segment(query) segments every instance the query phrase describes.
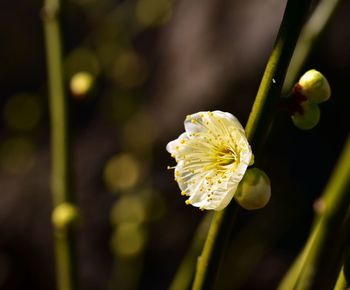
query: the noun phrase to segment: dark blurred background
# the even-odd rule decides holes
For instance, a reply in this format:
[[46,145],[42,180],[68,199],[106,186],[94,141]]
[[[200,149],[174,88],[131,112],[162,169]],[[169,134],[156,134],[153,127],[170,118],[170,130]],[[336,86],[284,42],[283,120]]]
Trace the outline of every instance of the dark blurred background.
[[[204,213],[193,207],[185,206],[171,172],[165,168],[174,162],[165,150],[166,143],[182,133],[184,116],[198,111],[217,109],[233,113],[245,124],[280,23],[286,1],[195,0],[191,1],[177,0],[67,0],[62,3],[61,15],[65,81],[70,110],[70,123],[75,185],[74,190],[81,215],[77,242],[80,286],[83,290],[106,289],[166,290]],[[305,70],[315,68],[327,76],[332,88],[332,98],[321,106],[321,122],[312,131],[301,131],[294,127],[285,111],[278,112],[258,164],[271,178],[273,199],[266,208],[255,212],[240,211],[230,242],[230,247],[220,271],[218,289],[274,289],[306,239],[312,220],[314,202],[322,192],[349,131],[349,99],[350,1],[343,1],[328,27],[305,64]],[[0,6],[0,289],[34,289],[39,290],[54,289],[55,283],[52,245],[50,175],[50,136],[45,51],[40,15],[42,1],[2,0]]]

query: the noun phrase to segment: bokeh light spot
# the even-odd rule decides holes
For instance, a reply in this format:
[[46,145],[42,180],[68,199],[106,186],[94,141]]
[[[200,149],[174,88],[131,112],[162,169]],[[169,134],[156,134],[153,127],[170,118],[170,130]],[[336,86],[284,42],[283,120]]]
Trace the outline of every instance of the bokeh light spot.
[[104,171],[104,180],[107,187],[112,191],[116,192],[131,189],[136,184],[139,179],[140,175],[140,168],[139,164],[131,154],[122,154],[116,155],[109,160],[106,165]]
[[110,73],[111,78],[122,88],[130,88],[138,86],[144,83],[147,77],[148,73],[148,69],[146,63],[142,57],[132,50],[127,50],[120,53],[116,58],[113,63]]
[[98,76],[100,69],[100,64],[94,51],[88,48],[84,47],[79,47],[69,54],[69,55],[65,61],[64,66],[65,76],[69,79],[76,74],[76,72],[82,71],[90,73],[93,76]]
[[70,89],[72,93],[75,98],[80,99],[84,98],[86,95],[91,89],[93,85],[94,79],[93,75],[88,72],[82,71],[73,75],[70,81]]
[[1,168],[4,172],[12,174],[18,174],[27,172],[31,168],[34,163],[35,159],[35,152],[34,147],[31,141],[24,138],[17,137],[6,140],[1,146],[0,149],[0,162]]
[[146,235],[144,231],[139,223],[131,222],[122,223],[115,227],[115,229],[111,239],[111,247],[114,253],[118,256],[124,257],[126,258],[134,256],[140,253],[144,247],[146,240]]
[[147,27],[157,26],[162,25],[169,21],[172,13],[172,6],[171,1],[167,0],[138,0],[136,8],[136,17],[140,24]]
[[42,114],[42,107],[38,97],[27,94],[20,94],[14,96],[9,99],[4,108],[3,115],[5,123],[9,129],[16,130],[31,130],[35,128],[38,124],[41,118]]
[[139,155],[148,154],[152,147],[151,147],[154,141],[156,134],[156,126],[153,118],[148,114],[143,112],[136,115],[126,123],[124,130],[123,141],[125,147]]
[[120,198],[113,206],[111,212],[111,221],[113,224],[117,224],[125,222],[136,222],[141,223],[145,221],[146,217],[146,213],[145,204],[140,196],[135,196],[125,195]]
[[125,123],[135,112],[139,105],[138,101],[139,101],[138,97],[135,93],[113,90],[111,90],[102,98],[100,106],[101,113],[110,121],[116,121],[117,124]]

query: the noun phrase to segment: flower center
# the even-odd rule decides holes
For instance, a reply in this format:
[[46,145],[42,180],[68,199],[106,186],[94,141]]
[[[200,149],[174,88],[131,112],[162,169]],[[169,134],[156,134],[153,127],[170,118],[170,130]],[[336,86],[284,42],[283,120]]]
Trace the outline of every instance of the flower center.
[[223,166],[231,164],[235,162],[237,157],[235,152],[230,148],[225,147],[218,151],[217,156],[217,161],[218,165],[222,165]]

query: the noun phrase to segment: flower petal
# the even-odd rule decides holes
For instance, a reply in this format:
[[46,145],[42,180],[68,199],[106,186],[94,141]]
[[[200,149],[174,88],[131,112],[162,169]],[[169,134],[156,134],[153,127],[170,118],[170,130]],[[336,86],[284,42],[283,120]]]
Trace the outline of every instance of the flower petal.
[[235,184],[234,186],[230,188],[224,196],[220,203],[217,204],[213,209],[218,211],[223,209],[229,204],[237,190],[238,184]]
[[245,132],[244,129],[241,124],[236,117],[231,114],[231,113],[219,111],[220,110],[215,110],[217,111],[213,111],[213,114],[219,118],[224,122],[226,126],[230,127],[231,126],[236,127],[234,128],[241,130],[239,131]]

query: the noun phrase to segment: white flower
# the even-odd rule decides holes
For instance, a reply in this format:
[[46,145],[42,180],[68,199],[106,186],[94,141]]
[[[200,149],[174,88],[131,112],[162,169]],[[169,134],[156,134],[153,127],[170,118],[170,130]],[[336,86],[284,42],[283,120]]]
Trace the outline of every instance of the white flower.
[[252,153],[243,128],[239,121],[232,114],[219,111],[212,112],[200,112],[186,117],[185,124],[185,133],[181,134],[177,139],[172,141],[167,144],[166,149],[175,159],[177,163],[175,167],[175,179],[178,183],[183,195],[189,196],[189,199],[185,202],[201,209],[214,210],[221,210],[226,207],[233,197],[242,178],[252,158]]

